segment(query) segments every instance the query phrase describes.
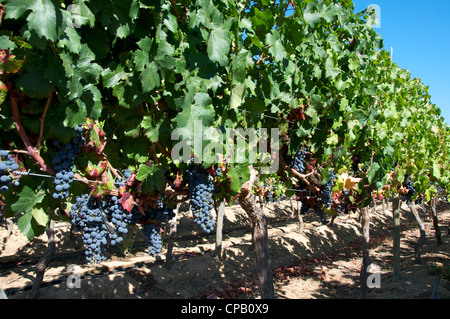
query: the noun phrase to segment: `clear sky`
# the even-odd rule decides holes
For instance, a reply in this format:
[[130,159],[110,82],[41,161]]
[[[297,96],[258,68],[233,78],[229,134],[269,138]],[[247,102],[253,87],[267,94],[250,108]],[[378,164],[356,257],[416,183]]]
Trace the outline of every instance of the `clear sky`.
[[375,30],[383,37],[385,48],[389,50],[393,47],[393,61],[401,67],[410,71],[413,77],[421,78],[423,83],[428,86],[432,103],[436,104],[441,110],[446,123],[450,125],[450,0],[431,0],[427,1],[419,0],[352,0],[355,4],[355,12],[361,11],[372,4],[379,6],[381,15],[380,27]]

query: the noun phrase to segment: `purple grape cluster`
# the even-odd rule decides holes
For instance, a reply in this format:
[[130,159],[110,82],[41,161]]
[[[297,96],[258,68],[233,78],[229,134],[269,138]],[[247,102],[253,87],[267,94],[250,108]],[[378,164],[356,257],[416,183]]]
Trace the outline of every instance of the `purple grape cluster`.
[[160,227],[152,223],[148,223],[150,224],[145,224],[142,231],[145,236],[146,236],[148,244],[148,254],[151,256],[155,256],[160,254],[162,249],[162,240],[160,232]]
[[108,218],[108,219],[114,226],[116,233],[110,234],[111,244],[115,245],[123,241],[123,235],[127,234],[128,230],[127,226],[131,223],[132,219],[132,213],[125,210],[120,202],[120,197],[107,195],[101,202],[101,206],[103,211]]
[[107,259],[105,258],[103,246],[107,244],[108,229],[103,218],[101,209],[96,199],[88,194],[84,194],[81,196],[77,196],[76,201],[71,207],[69,214],[74,225],[83,231],[83,235],[82,238],[86,248],[85,252],[87,261],[93,263],[99,263]]
[[123,235],[128,233],[128,224],[131,223],[132,214],[125,210],[120,203],[120,199],[116,196],[108,195],[100,199],[94,197],[84,193],[82,196],[76,196],[76,202],[72,206],[69,213],[73,224],[83,231],[83,241],[86,247],[86,258],[88,262],[97,263],[106,260],[103,247],[109,243],[112,245],[120,244],[123,240]]
[[327,209],[331,207],[332,199],[332,189],[334,185],[335,181],[337,177],[333,170],[330,170],[330,177],[329,181],[321,186],[322,195],[324,203]]
[[173,209],[167,207],[163,200],[159,199],[156,203],[156,207],[152,207],[148,206],[143,215],[136,209],[132,210],[133,215],[132,219],[134,223],[139,223],[143,225],[142,231],[144,235],[147,239],[148,245],[148,255],[153,256],[160,255],[162,247],[161,228],[162,223],[166,222],[172,219],[175,215]]
[[407,202],[408,206],[411,202],[411,199],[416,193],[413,183],[409,174],[405,174],[405,179],[403,185],[405,187],[409,190],[408,191],[407,193],[402,195],[401,200]]
[[5,192],[9,190],[9,186],[12,184],[15,186],[19,186],[19,181],[15,179],[13,175],[12,176],[12,171],[18,170],[19,166],[10,155],[7,150],[0,150],[0,191]]
[[64,145],[58,140],[54,140],[51,146],[56,152],[52,160],[56,173],[54,181],[55,186],[55,190],[53,194],[53,199],[63,199],[69,197],[69,189],[74,177],[73,169],[75,157],[81,152],[81,148],[85,141],[83,134],[83,130],[80,124],[76,129],[77,134],[69,143]]
[[215,221],[212,213],[214,201],[213,199],[214,193],[214,189],[213,178],[199,165],[193,164],[193,158],[185,172],[185,178],[187,181],[189,189],[191,211],[193,212],[194,220],[207,234],[214,230]]
[[297,172],[302,173],[305,171],[305,161],[307,153],[306,149],[304,148],[303,148],[298,151],[295,154],[291,164],[292,169],[296,170]]

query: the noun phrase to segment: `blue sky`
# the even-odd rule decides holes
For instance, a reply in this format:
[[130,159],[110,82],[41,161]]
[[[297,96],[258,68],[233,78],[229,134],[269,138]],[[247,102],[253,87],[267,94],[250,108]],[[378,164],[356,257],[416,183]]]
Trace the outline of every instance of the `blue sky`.
[[361,11],[372,4],[378,5],[381,13],[380,27],[375,30],[383,37],[385,49],[393,48],[393,61],[401,67],[410,71],[413,77],[421,78],[423,83],[428,86],[432,103],[436,104],[441,110],[446,123],[450,125],[450,0],[432,0],[428,1],[410,0],[352,0],[355,4],[355,12]]

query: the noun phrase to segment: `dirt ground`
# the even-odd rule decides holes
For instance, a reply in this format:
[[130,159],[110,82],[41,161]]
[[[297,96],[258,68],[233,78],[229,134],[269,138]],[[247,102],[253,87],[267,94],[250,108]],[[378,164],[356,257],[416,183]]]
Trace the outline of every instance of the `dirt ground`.
[[[83,248],[79,243],[80,233],[71,239],[69,235],[70,225],[61,222],[56,225],[56,252],[46,271],[39,297],[59,299],[180,299],[193,298],[224,299],[249,299],[260,298],[255,276],[256,266],[248,219],[240,206],[227,207],[225,211],[223,253],[221,260],[214,256],[215,234],[205,235],[197,225],[192,222],[186,207],[182,207],[178,221],[171,268],[165,261],[167,237],[163,235],[164,245],[163,254],[156,258],[148,256],[144,239],[138,235],[132,248],[125,254],[114,248],[109,249],[110,259],[97,267],[86,263]],[[268,223],[271,267],[274,275],[275,295],[277,299],[354,299],[361,298],[359,275],[362,262],[361,247],[361,227],[356,214],[336,218],[332,227],[322,225],[312,210],[304,217],[305,227],[302,233],[298,232],[298,220],[291,216],[291,206],[289,201],[283,201],[277,205],[271,204],[264,207]],[[406,204],[402,204],[401,279],[394,283],[392,279],[392,216],[389,203],[384,214],[381,203],[370,213],[370,257],[373,264],[379,266],[380,287],[369,289],[369,299],[446,299],[450,299],[450,244],[449,239],[450,207],[446,204],[438,204],[438,214],[443,243],[438,246],[430,215],[424,211],[419,212],[425,224],[427,237],[422,252],[423,264],[414,263],[414,246],[419,236],[419,230]],[[29,298],[30,290],[34,280],[36,263],[46,250],[47,235],[28,241],[15,226],[8,238],[6,225],[3,221],[0,225],[0,284],[10,299]]]

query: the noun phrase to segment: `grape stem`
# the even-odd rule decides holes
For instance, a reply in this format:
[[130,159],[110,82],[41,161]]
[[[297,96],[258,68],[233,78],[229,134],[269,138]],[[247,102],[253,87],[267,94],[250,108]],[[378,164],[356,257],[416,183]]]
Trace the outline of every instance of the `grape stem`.
[[121,177],[117,171],[111,164],[107,159],[107,164],[114,176],[118,177],[116,178],[121,178]]
[[40,120],[40,129],[39,138],[35,148],[38,149],[39,149],[41,143],[43,138],[44,125],[45,119],[50,103],[52,99],[52,93],[50,90],[49,94],[45,108],[42,116]]
[[177,20],[177,24],[180,25],[181,23],[181,21],[180,16],[176,7],[176,4],[174,0],[170,0],[171,4],[173,10]]
[[161,151],[163,153],[167,156],[169,157],[171,156],[170,152],[169,152],[162,146],[160,142],[156,142],[156,144]]
[[159,163],[156,153],[155,149],[155,145],[152,141],[151,145],[152,143],[152,152],[154,160],[156,164],[160,164]]
[[19,109],[18,104],[16,98],[13,94],[13,87],[10,81],[6,81],[6,82],[10,96],[11,107],[12,113],[12,119],[22,141],[23,142],[28,153],[32,158],[39,166],[42,170],[51,174],[54,175],[56,174],[55,170],[52,167],[48,166],[38,152],[37,148],[33,147],[20,120]]
[[5,13],[5,9],[3,4],[0,4],[0,27],[2,22],[4,11]]

